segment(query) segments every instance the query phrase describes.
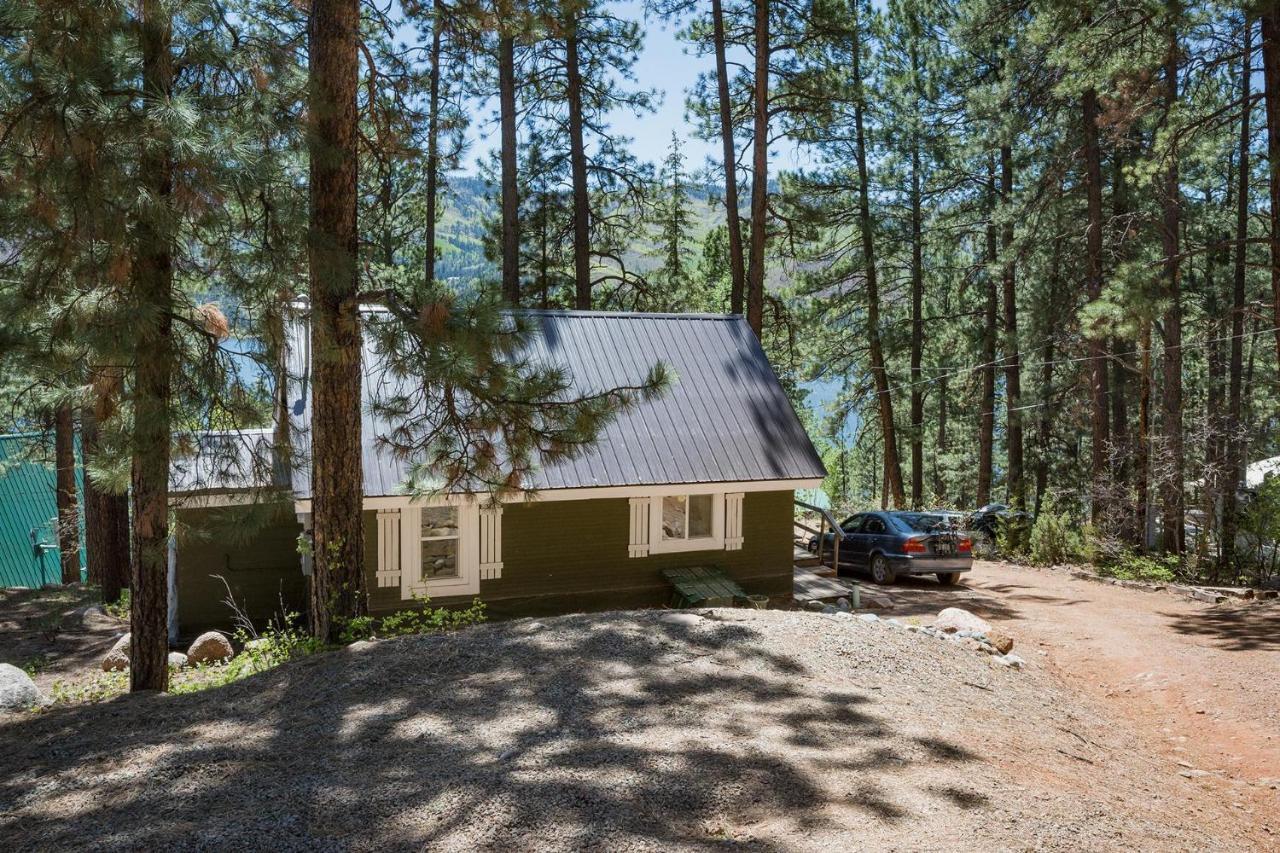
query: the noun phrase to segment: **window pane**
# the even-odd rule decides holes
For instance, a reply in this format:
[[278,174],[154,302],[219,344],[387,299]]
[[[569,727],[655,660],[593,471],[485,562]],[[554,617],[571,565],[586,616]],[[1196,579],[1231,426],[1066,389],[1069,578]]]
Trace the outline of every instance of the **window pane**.
[[689,539],[704,538],[710,538],[712,533],[713,496],[708,494],[689,496],[688,515]]
[[423,507],[421,511],[421,537],[425,538],[429,537],[458,536],[456,507],[443,506],[441,507]]
[[455,539],[426,540],[421,543],[422,575],[423,580],[458,577],[457,546],[459,542]]
[[662,507],[662,536],[664,540],[681,540],[685,539],[686,523],[686,496],[667,496],[663,498]]

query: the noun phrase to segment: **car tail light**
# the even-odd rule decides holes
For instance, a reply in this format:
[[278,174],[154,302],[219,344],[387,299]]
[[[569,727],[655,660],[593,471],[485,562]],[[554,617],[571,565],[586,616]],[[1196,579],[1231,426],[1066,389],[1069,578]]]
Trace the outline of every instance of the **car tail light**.
[[966,537],[957,539],[957,550],[960,552],[971,552],[972,548],[972,540]]
[[923,553],[927,552],[927,547],[922,538],[909,538],[905,541],[904,548],[905,553]]

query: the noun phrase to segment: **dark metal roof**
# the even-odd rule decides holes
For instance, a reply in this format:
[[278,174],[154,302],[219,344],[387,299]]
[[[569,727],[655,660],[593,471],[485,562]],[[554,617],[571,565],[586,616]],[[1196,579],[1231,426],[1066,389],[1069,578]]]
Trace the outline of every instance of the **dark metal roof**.
[[[566,370],[575,395],[586,395],[621,386],[641,384],[657,362],[663,362],[674,376],[670,388],[653,400],[640,403],[611,420],[594,445],[576,457],[542,467],[525,487],[537,490],[622,486],[808,479],[825,477],[825,469],[750,327],[738,316],[560,311],[528,311],[535,329],[527,354],[531,360]],[[364,351],[363,485],[367,496],[399,495],[408,465],[397,459],[375,439],[389,428],[371,412],[372,390],[384,379],[379,356],[367,335]],[[291,387],[289,396],[298,448],[305,447],[311,417],[310,356],[305,322],[291,325]],[[298,497],[310,497],[309,471],[304,463],[293,473],[293,490]]]

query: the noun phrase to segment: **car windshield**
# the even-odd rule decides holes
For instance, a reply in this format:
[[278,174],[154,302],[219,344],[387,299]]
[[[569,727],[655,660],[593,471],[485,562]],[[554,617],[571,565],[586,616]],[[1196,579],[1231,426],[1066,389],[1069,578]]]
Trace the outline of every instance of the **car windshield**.
[[894,517],[900,525],[913,532],[933,532],[947,527],[947,520],[939,515],[920,513],[896,513]]

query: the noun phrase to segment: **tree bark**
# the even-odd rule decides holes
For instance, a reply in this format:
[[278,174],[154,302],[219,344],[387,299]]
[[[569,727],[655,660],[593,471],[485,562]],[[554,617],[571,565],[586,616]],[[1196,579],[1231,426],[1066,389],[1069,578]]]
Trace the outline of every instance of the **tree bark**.
[[762,334],[767,218],[768,144],[769,124],[768,110],[770,47],[768,0],[755,0],[755,60],[753,90],[754,125],[751,200],[751,224],[746,294],[748,323],[759,338]]
[[586,310],[592,308],[592,287],[590,255],[590,216],[587,180],[587,163],[585,151],[581,77],[580,73],[577,28],[577,19],[566,21],[566,38],[567,94],[569,118],[570,150],[573,196],[574,262],[576,285],[576,308]]
[[[1082,98],[1083,149],[1087,203],[1086,268],[1086,298],[1091,303],[1099,299],[1102,291],[1103,269],[1102,265],[1103,231],[1101,157],[1098,138],[1098,103],[1095,89],[1086,89]],[[1105,519],[1107,505],[1109,436],[1108,402],[1109,388],[1105,339],[1095,331],[1087,331],[1091,419],[1091,519],[1096,526]]]
[[362,614],[366,608],[363,572],[361,384],[361,322],[358,303],[357,160],[358,115],[357,111],[359,0],[313,0],[310,39],[310,155],[311,159],[309,259],[312,315],[311,334],[313,361],[312,473],[314,557],[310,596],[311,630],[317,638],[336,641],[344,620]]
[[712,0],[713,37],[716,62],[717,83],[725,188],[726,225],[728,234],[731,281],[730,296],[730,309],[733,314],[742,315],[744,310],[745,270],[737,181],[736,148],[734,142],[732,110],[727,64],[722,0]]
[[1270,274],[1273,298],[1272,324],[1275,329],[1277,360],[1280,361],[1280,2],[1269,0],[1262,8],[1260,16],[1265,111],[1267,127],[1267,144],[1269,187],[1270,257],[1271,265]]
[[865,95],[861,80],[860,56],[861,52],[861,30],[855,22],[852,50],[854,79],[857,90],[855,109],[855,144],[859,186],[859,218],[865,268],[864,272],[867,303],[867,328],[870,364],[874,382],[883,444],[884,502],[898,508],[905,507],[905,494],[897,445],[891,394],[880,335],[880,306],[873,226],[869,197],[869,182],[863,112]]
[[995,411],[996,360],[999,314],[999,298],[997,282],[990,272],[998,257],[997,232],[994,216],[996,201],[995,165],[988,161],[987,193],[989,204],[988,222],[986,228],[986,246],[988,269],[983,276],[986,286],[982,344],[981,385],[978,440],[979,452],[977,483],[977,503],[979,507],[990,503],[992,498]]
[[92,407],[85,407],[81,413],[81,446],[83,465],[83,491],[85,522],[85,549],[89,583],[100,586],[104,603],[115,603],[127,582],[130,569],[128,496],[105,493],[94,481],[88,470],[99,452],[99,428],[97,416]]
[[[923,441],[924,389],[922,374],[923,336],[923,277],[922,202],[920,140],[913,130],[911,142],[911,270],[911,324],[910,369],[911,382],[910,403],[911,429],[910,433],[912,474],[911,489],[911,506],[915,509],[922,509],[923,493]],[[919,73],[918,53],[913,43],[910,52],[913,77]]]
[[54,433],[55,437],[55,468],[57,523],[57,535],[61,572],[62,584],[78,583],[80,579],[80,532],[76,476],[75,427],[73,411],[70,404],[64,402],[55,409]]
[[514,36],[510,30],[510,4],[498,4],[504,11],[503,29],[498,40],[500,144],[502,291],[505,300],[513,305],[518,305],[520,300],[520,253],[516,94],[514,47]]
[[1151,406],[1153,394],[1153,379],[1151,354],[1152,338],[1150,321],[1143,321],[1141,328],[1139,346],[1140,350],[1138,416],[1134,474],[1136,500],[1135,512],[1140,548],[1146,550],[1148,543],[1147,531],[1150,512],[1151,459]]
[[[1185,549],[1184,533],[1183,422],[1182,410],[1181,273],[1179,258],[1179,207],[1180,203],[1178,158],[1176,150],[1170,152],[1163,183],[1161,234],[1164,257],[1164,285],[1167,308],[1162,319],[1163,351],[1161,431],[1162,443],[1161,465],[1162,545],[1165,552],[1181,554]],[[1178,99],[1178,45],[1176,32],[1170,23],[1168,51],[1164,65],[1166,109],[1173,110]]]
[[442,34],[444,11],[442,0],[433,0],[432,37],[430,52],[429,103],[428,115],[425,202],[425,229],[424,240],[426,252],[424,274],[425,283],[429,286],[435,282],[438,179],[440,170],[439,145],[439,122]]
[[[131,629],[130,690],[168,690],[167,572],[168,556],[168,489],[170,449],[173,283],[172,247],[166,210],[174,195],[172,147],[156,139],[143,146],[139,174],[153,201],[140,212],[135,231],[136,245],[134,271],[135,297],[142,308],[135,328],[132,480],[134,559],[131,586]],[[171,50],[172,25],[165,7],[157,0],[143,0],[140,17],[142,78],[145,94],[144,110],[149,113],[162,109],[173,92],[174,66]]]
[[1009,503],[1017,509],[1025,509],[1026,501],[1023,472],[1024,466],[1023,431],[1021,410],[1021,371],[1017,319],[1017,303],[1015,265],[1013,256],[1014,226],[1009,210],[1012,203],[1013,181],[1013,169],[1011,147],[1005,144],[1000,150],[1001,168],[1001,202],[1006,215],[1002,224],[1002,249],[1005,255],[1002,270],[1002,284],[1004,335],[1003,355],[1005,372],[1006,434],[1007,465],[1006,478]]
[[1242,29],[1243,52],[1240,83],[1242,103],[1239,143],[1236,207],[1236,238],[1233,261],[1232,304],[1230,315],[1230,341],[1227,413],[1224,427],[1226,438],[1223,484],[1223,541],[1222,562],[1229,572],[1234,572],[1236,566],[1235,543],[1237,532],[1238,495],[1243,463],[1241,452],[1243,347],[1244,318],[1246,307],[1247,244],[1249,211],[1251,80],[1251,21],[1246,15]]

